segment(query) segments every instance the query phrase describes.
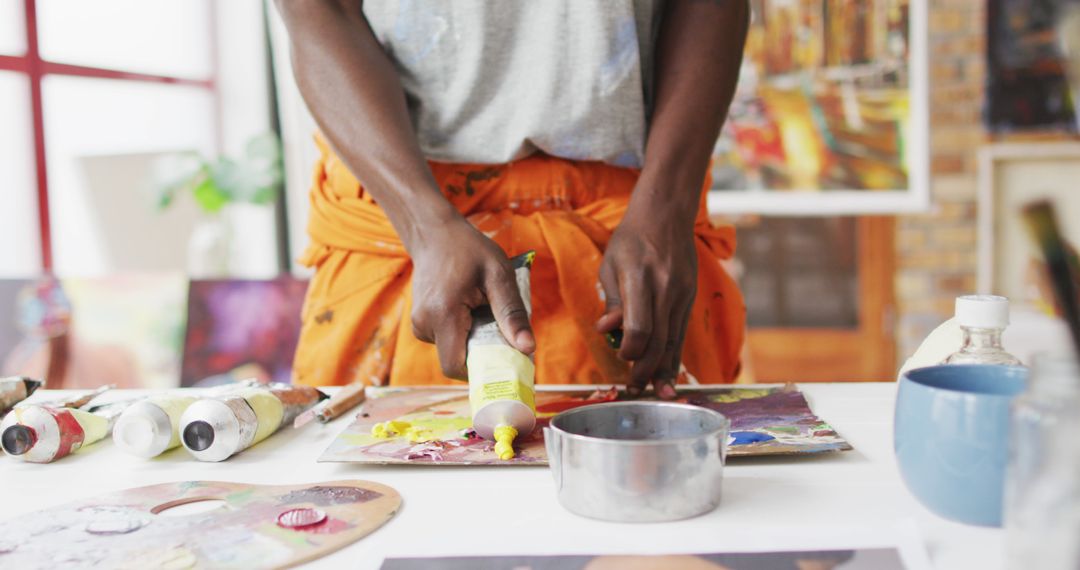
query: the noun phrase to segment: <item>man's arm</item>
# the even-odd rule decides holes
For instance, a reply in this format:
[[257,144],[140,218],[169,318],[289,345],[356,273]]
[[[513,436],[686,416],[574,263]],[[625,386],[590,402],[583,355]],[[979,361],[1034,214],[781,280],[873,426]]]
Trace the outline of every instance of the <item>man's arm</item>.
[[[357,0],[276,0],[289,32],[294,72],[298,86],[322,131],[342,159],[385,210],[407,249],[420,244],[424,238],[421,228],[460,218],[458,212],[443,198],[422,154],[407,112],[405,95],[394,67],[378,43],[361,11],[362,3]],[[416,203],[423,207],[408,207]]]
[[710,157],[736,88],[749,19],[748,0],[673,0],[666,3],[659,34],[656,58],[656,98],[647,141],[644,166],[622,223],[612,236],[601,271],[601,279],[609,308],[597,324],[602,333],[621,327],[625,330],[619,357],[633,361],[630,392],[637,392],[651,381],[662,397],[674,397],[670,384],[678,372],[682,345],[698,278],[692,230]]
[[338,154],[385,212],[413,260],[414,331],[419,339],[437,344],[444,374],[457,377],[464,376],[465,343],[471,321],[470,308],[490,303],[504,336],[520,350],[531,353],[534,341],[509,261],[499,247],[472,227],[443,196],[426,163],[408,115],[404,91],[393,66],[362,14],[362,0],[275,0],[290,34],[294,72],[301,92],[317,123]]

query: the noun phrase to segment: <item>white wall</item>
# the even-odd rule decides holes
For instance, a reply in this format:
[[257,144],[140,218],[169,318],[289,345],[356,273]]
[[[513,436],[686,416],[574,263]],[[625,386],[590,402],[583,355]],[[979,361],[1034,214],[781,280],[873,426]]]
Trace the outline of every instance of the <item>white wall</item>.
[[306,229],[309,206],[308,192],[312,179],[313,168],[318,157],[318,151],[312,137],[317,130],[317,126],[301,96],[294,79],[289,53],[288,36],[284,25],[272,1],[267,1],[267,8],[271,25],[271,41],[274,57],[274,70],[283,143],[286,174],[286,198],[288,218],[290,248],[292,253],[292,272],[298,275],[309,275],[310,271],[296,263],[296,258],[306,249],[308,242]]
[[[219,67],[218,72],[221,107],[223,152],[229,156],[241,156],[247,142],[253,137],[271,131],[271,121],[269,63],[266,50],[267,44],[263,16],[263,0],[220,0],[215,2],[218,20]],[[274,208],[248,208],[237,208],[231,215],[234,225],[232,250],[242,253],[233,257],[230,269],[233,276],[258,278],[277,274],[276,225]]]

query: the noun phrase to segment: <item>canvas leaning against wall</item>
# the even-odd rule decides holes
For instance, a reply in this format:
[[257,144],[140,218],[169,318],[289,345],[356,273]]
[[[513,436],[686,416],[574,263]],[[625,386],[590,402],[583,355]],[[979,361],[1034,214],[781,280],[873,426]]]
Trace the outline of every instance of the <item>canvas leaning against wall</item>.
[[286,275],[272,280],[192,280],[189,288],[187,325],[184,344],[180,386],[207,386],[245,378],[256,378],[262,381],[290,382],[292,362],[301,327],[300,316],[307,282]]
[[23,280],[0,280],[0,375],[23,375],[47,380],[49,389],[91,388],[109,384],[122,388],[148,388],[159,389],[175,387],[180,368],[180,351],[183,338],[185,298],[188,281],[179,273],[117,275],[112,277]]
[[926,53],[926,0],[751,0],[752,17],[738,89],[714,152],[709,207],[711,213],[824,214],[912,212],[928,205],[928,147]]

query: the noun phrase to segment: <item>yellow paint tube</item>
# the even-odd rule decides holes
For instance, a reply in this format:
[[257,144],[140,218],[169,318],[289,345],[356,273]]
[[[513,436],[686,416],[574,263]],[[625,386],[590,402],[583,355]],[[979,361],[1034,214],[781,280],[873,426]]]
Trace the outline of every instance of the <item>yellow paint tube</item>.
[[178,433],[180,417],[186,409],[198,399],[195,394],[176,393],[148,398],[129,407],[120,417],[114,429],[113,439],[118,447],[129,454],[147,458],[153,457],[180,445]]
[[219,397],[201,399],[188,407],[181,417],[180,424],[181,443],[196,458],[203,461],[221,461],[267,438],[284,425],[289,424],[301,413],[310,408],[327,396],[313,387],[283,384],[270,384],[262,386],[242,388]]
[[[535,392],[534,383],[535,365],[529,357],[512,347],[503,336],[489,306],[485,306],[473,311],[473,322],[468,339],[466,364],[468,372],[470,402],[474,429],[479,436],[496,442],[495,450],[501,460],[514,458],[513,442],[516,437],[530,434],[535,425]],[[527,311],[531,317],[530,284],[530,272],[535,253],[531,251],[512,258],[517,284]]]
[[130,454],[146,458],[154,457],[180,445],[179,425],[184,412],[201,397],[211,397],[228,394],[229,392],[258,385],[254,379],[239,382],[230,383],[203,390],[185,389],[148,397],[128,407],[120,416],[113,430],[113,440],[119,448]]

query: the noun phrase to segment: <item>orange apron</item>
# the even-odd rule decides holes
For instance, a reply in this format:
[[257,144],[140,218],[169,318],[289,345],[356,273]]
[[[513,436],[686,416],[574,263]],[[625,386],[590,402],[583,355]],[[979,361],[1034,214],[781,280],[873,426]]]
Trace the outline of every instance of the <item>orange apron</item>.
[[[627,383],[629,369],[594,328],[604,308],[598,283],[599,268],[608,239],[626,211],[639,171],[600,163],[565,160],[544,155],[534,155],[506,165],[429,163],[435,178],[448,200],[510,256],[532,249],[537,251],[531,281],[537,383]],[[310,385],[340,385],[359,381],[372,385],[436,385],[456,382],[442,375],[435,346],[418,341],[410,329],[412,261],[382,210],[320,136],[316,139],[323,155],[315,170],[308,232],[312,241],[300,261],[316,270],[309,286],[302,316],[302,328],[294,364],[294,381]],[[735,245],[734,227],[714,227],[707,219],[703,199],[694,227],[699,271],[697,292],[683,348],[681,380],[708,383],[733,382],[737,374],[744,331],[745,309],[741,294],[718,260],[732,257]]]

